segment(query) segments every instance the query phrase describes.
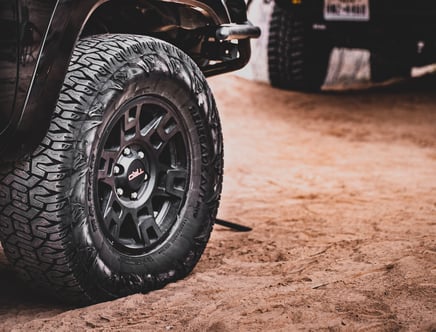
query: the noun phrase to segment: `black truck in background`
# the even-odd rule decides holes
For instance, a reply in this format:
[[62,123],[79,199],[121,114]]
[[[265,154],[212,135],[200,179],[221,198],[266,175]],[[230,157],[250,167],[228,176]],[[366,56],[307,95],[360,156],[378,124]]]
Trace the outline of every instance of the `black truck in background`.
[[223,173],[223,148],[220,122],[215,102],[205,77],[235,70],[244,66],[250,58],[250,38],[257,38],[261,31],[247,21],[245,1],[240,0],[1,0],[0,9],[0,239],[6,255],[20,277],[38,290],[66,301],[82,304],[108,300],[134,293],[157,289],[190,273],[200,258],[209,238],[219,205]]
[[335,47],[369,49],[370,56],[371,79],[375,82],[380,82],[396,76],[406,77],[410,76],[412,67],[428,65],[436,62],[436,2],[431,0],[417,0],[413,1],[401,0],[275,0],[271,23],[268,50],[269,75],[272,85],[280,88],[315,91],[320,89],[325,79],[331,50]]

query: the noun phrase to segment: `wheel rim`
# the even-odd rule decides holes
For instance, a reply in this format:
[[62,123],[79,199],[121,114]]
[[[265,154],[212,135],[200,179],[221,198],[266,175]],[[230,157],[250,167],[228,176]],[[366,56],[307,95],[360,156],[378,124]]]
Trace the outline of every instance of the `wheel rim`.
[[113,118],[105,127],[97,157],[96,192],[100,225],[110,243],[123,253],[136,255],[148,252],[166,239],[177,220],[184,203],[188,186],[190,169],[187,139],[183,124],[178,115],[177,108],[167,100],[157,96],[143,96],[134,99],[123,105]]

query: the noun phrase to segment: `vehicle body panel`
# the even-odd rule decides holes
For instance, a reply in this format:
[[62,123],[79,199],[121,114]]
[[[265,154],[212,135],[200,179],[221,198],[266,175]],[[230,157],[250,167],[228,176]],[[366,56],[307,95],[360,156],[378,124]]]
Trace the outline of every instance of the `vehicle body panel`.
[[301,11],[307,17],[306,21],[310,23],[318,33],[328,34],[335,46],[357,48],[370,48],[392,42],[396,43],[420,40],[435,40],[434,32],[436,27],[436,1],[430,0],[418,0],[414,1],[400,0],[369,0],[370,17],[369,21],[342,21],[326,20],[324,16],[324,0],[276,0],[276,3],[282,6]]
[[[10,49],[9,54],[0,55],[0,100],[2,104],[0,111],[0,160],[14,160],[31,151],[38,145],[47,131],[65,75],[73,49],[80,34],[88,19],[97,8],[110,0],[5,0],[0,7],[0,22],[2,30],[0,44],[0,50]],[[210,18],[217,25],[230,23],[229,12],[223,0],[156,0],[164,2],[179,3],[194,8]],[[139,4],[143,0],[130,0]],[[12,31],[11,36],[6,35],[6,31]],[[23,16],[21,12],[26,12],[28,16]],[[111,0],[115,2],[122,0]]]

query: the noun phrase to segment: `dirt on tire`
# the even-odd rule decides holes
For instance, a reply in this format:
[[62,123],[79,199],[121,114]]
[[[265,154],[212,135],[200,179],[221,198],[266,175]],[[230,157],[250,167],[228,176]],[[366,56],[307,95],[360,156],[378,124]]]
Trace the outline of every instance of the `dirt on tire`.
[[86,329],[160,331],[221,331],[360,330],[388,331],[405,330],[436,331],[436,80],[434,76],[374,89],[307,94],[283,91],[228,75],[210,80],[221,114],[225,143],[225,166],[224,189],[219,217],[253,227],[251,233],[239,233],[217,226],[200,263],[189,277],[158,291],[83,308],[71,308],[37,297],[18,281],[0,249],[0,331],[41,329],[63,331]]

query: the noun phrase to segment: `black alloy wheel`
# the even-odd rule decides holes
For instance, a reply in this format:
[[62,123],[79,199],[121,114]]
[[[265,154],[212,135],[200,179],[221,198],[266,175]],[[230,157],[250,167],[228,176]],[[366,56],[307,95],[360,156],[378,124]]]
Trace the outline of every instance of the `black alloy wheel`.
[[97,162],[99,166],[97,174],[98,188],[96,192],[102,226],[108,238],[119,251],[133,255],[145,253],[164,240],[177,218],[186,195],[185,189],[189,181],[189,158],[186,131],[177,115],[177,110],[170,102],[159,96],[143,96],[135,99],[123,106],[115,118],[109,123],[98,154]]

